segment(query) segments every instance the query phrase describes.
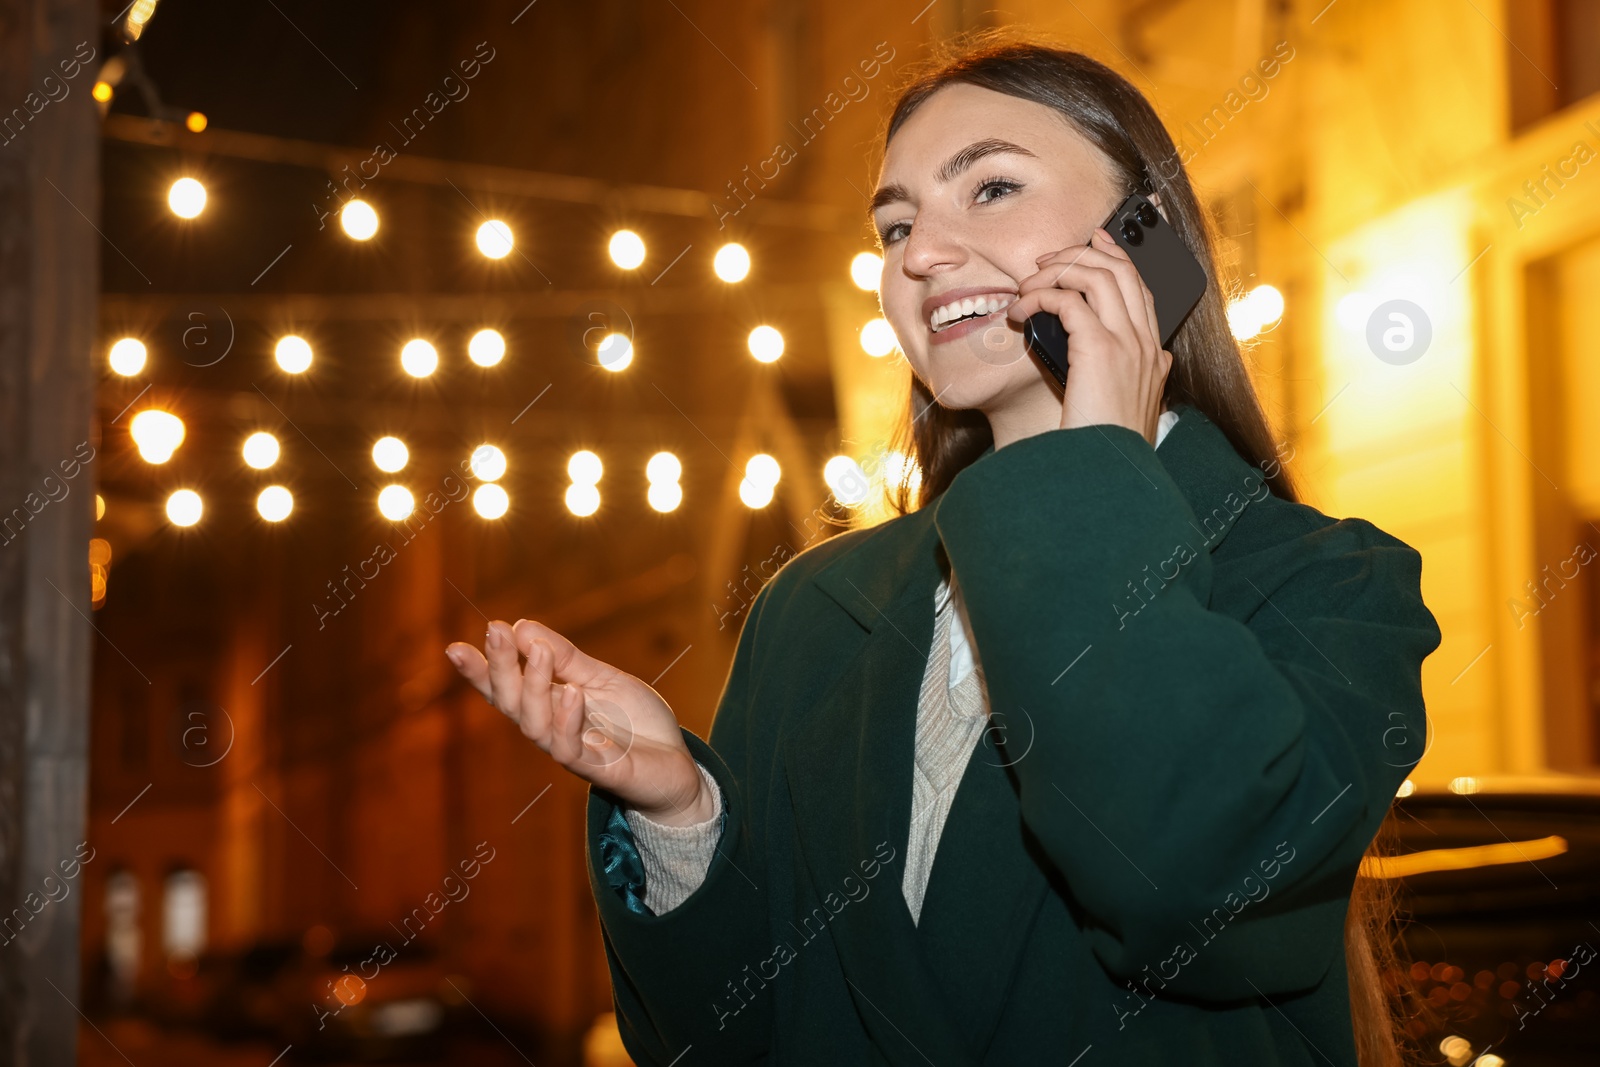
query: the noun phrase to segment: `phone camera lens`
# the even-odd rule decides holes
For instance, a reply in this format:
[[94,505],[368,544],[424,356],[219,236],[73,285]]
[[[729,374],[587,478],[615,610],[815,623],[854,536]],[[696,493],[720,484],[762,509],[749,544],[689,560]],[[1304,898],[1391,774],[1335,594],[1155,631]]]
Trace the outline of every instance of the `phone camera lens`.
[[1155,225],[1158,219],[1158,215],[1154,207],[1148,203],[1141,203],[1134,214],[1139,223],[1146,227],[1151,227]]
[[1125,220],[1121,229],[1121,234],[1125,241],[1132,245],[1138,245],[1142,243],[1143,237],[1143,230],[1132,220]]

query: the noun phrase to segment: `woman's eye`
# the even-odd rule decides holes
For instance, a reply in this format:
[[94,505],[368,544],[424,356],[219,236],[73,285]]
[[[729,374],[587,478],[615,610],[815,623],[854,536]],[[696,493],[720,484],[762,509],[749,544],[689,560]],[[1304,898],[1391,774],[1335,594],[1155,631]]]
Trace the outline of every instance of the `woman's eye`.
[[892,224],[879,232],[879,240],[884,245],[888,245],[902,238],[905,234],[901,232],[903,228],[909,228],[909,223],[901,222]]
[[980,183],[975,194],[977,200],[981,203],[992,202],[995,197],[984,199],[981,194],[992,189],[1000,189],[1003,195],[1013,192],[1020,188],[1016,183],[1006,180],[992,179]]

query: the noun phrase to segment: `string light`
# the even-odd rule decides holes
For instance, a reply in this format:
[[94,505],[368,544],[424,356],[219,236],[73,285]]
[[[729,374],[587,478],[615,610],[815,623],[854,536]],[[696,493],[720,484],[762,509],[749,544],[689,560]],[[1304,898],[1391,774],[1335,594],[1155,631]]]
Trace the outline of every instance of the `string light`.
[[780,331],[769,325],[761,325],[752,330],[747,339],[747,346],[752,356],[760,362],[769,363],[776,361],[784,352],[784,340]]
[[390,521],[398,522],[410,516],[414,509],[414,499],[410,491],[402,485],[390,484],[380,491],[378,501],[379,512]]
[[269,432],[257,432],[250,435],[245,441],[242,448],[242,454],[245,461],[250,467],[257,469],[265,469],[270,467],[278,460],[280,453],[279,441]]
[[206,204],[207,194],[204,186],[196,178],[184,177],[175,181],[169,189],[168,204],[173,213],[184,219],[194,219],[202,213]]
[[185,126],[190,132],[197,133],[203,132],[207,128],[208,122],[207,116],[203,113],[198,111],[192,111],[185,117]]
[[620,230],[611,237],[608,250],[611,258],[618,267],[629,270],[637,268],[644,261],[646,250],[644,242],[638,234],[630,230]]
[[758,453],[747,461],[744,477],[739,486],[740,499],[749,507],[756,509],[764,507],[772,501],[775,487],[780,477],[780,466],[775,458],[765,453]]
[[854,459],[845,455],[835,455],[824,464],[823,479],[839,502],[848,507],[858,506],[866,499],[870,486],[870,481],[864,471]]
[[147,353],[145,345],[136,338],[126,337],[115,342],[111,347],[109,353],[109,363],[112,370],[119,375],[130,376],[138,374],[146,365]]
[[473,506],[480,516],[487,519],[498,519],[505,515],[509,507],[509,497],[505,489],[498,484],[487,483],[478,487],[473,494]]
[[293,497],[291,491],[281,485],[272,485],[263,489],[257,497],[256,507],[261,517],[269,522],[280,522],[287,518],[293,509]]
[[507,469],[507,460],[502,450],[490,444],[485,444],[478,447],[472,454],[468,463],[473,475],[486,482],[495,482],[503,476]]
[[1281,319],[1286,304],[1280,291],[1273,286],[1262,284],[1255,287],[1244,296],[1229,303],[1227,307],[1227,317],[1231,331],[1236,339],[1242,341],[1251,339]]
[[366,241],[375,235],[379,226],[379,219],[376,210],[368,203],[359,199],[354,199],[345,204],[339,215],[341,227],[348,236],[357,241]]
[[275,359],[280,368],[287,373],[296,374],[306,371],[311,365],[313,358],[313,352],[309,343],[301,337],[294,335],[288,335],[278,340],[274,351]]
[[860,331],[860,344],[867,355],[874,357],[882,357],[893,351],[897,343],[892,327],[886,320],[880,317],[869,321]]
[[646,465],[646,477],[648,482],[647,501],[655,511],[666,513],[676,509],[682,503],[683,493],[679,480],[682,472],[682,464],[672,452],[662,451],[651,456]]
[[506,343],[502,334],[493,329],[485,328],[475,333],[469,341],[468,350],[469,358],[478,366],[489,367],[498,364],[504,357],[506,350]]
[[749,253],[739,243],[728,243],[721,247],[714,256],[713,267],[716,276],[725,282],[734,283],[741,281],[748,275],[751,265]]
[[113,99],[114,91],[113,87],[108,83],[104,81],[97,81],[90,92],[93,99],[100,103],[108,103]]
[[629,337],[621,333],[611,333],[602,340],[597,353],[600,365],[609,371],[620,372],[632,363],[633,355],[633,344]]
[[570,457],[567,466],[567,472],[571,482],[564,495],[564,501],[569,511],[575,516],[584,517],[594,514],[601,502],[597,484],[604,470],[599,456],[588,450],[580,450]]
[[392,436],[386,436],[379,439],[372,448],[372,458],[375,465],[381,470],[388,473],[398,472],[406,466],[409,456],[407,447],[399,439]]
[[883,261],[879,255],[869,252],[861,252],[852,259],[850,271],[853,282],[862,290],[877,292],[880,284]]
[[152,464],[166,463],[184,439],[185,429],[182,420],[168,412],[153,408],[138,412],[130,423],[130,433],[143,459]]
[[438,363],[437,351],[432,344],[423,339],[413,339],[405,344],[402,350],[401,359],[402,366],[406,372],[417,378],[427,377],[437,369]]
[[488,220],[479,227],[476,234],[476,243],[480,252],[488,258],[497,260],[505,257],[513,250],[514,244],[512,232],[507,224],[499,220]]
[[203,503],[198,493],[188,489],[181,489],[174,492],[168,497],[165,510],[170,521],[176,526],[187,527],[195,525],[201,518],[203,511]]

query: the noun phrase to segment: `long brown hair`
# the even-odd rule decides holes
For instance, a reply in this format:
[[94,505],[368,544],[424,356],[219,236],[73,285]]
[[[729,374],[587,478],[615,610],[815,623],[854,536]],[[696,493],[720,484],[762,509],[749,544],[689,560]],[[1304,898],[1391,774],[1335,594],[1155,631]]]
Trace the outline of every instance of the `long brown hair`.
[[[1226,315],[1227,292],[1216,268],[1214,227],[1194,192],[1171,137],[1149,102],[1125,77],[1088,56],[994,29],[957,36],[909,71],[879,142],[883,151],[904,122],[938,90],[952,84],[970,84],[1052,107],[1108,159],[1125,192],[1158,193],[1162,213],[1205,268],[1209,283],[1199,303],[1174,336],[1169,349],[1174,358],[1162,395],[1166,405],[1189,402],[1214,422],[1241,456],[1260,467],[1273,494],[1288,501],[1300,500],[1286,464],[1282,463]],[[1384,879],[1356,876],[1344,936],[1354,1034],[1361,1067],[1397,1067],[1402,1061],[1398,997],[1385,989],[1384,974],[1396,976],[1393,891]],[[912,373],[909,405],[896,428],[894,444],[915,461],[921,475],[916,507],[926,507],[994,442],[987,419],[977,410],[951,410],[937,404],[928,386]],[[901,515],[912,510],[912,482],[903,478],[892,489],[891,503]],[[1381,856],[1393,835],[1390,815],[1367,856]]]

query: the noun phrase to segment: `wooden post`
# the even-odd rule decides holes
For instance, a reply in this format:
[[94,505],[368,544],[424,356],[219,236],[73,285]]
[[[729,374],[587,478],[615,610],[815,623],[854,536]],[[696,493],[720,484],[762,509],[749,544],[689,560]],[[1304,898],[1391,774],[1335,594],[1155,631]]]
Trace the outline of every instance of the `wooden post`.
[[98,116],[91,95],[103,48],[97,5],[90,0],[0,0],[0,943],[0,1061],[26,1066],[75,1062],[79,1014],[79,923],[82,877],[68,878],[86,834],[86,761],[91,628],[87,547],[94,519],[94,489],[98,444],[91,422],[95,378],[92,353],[99,274]]

